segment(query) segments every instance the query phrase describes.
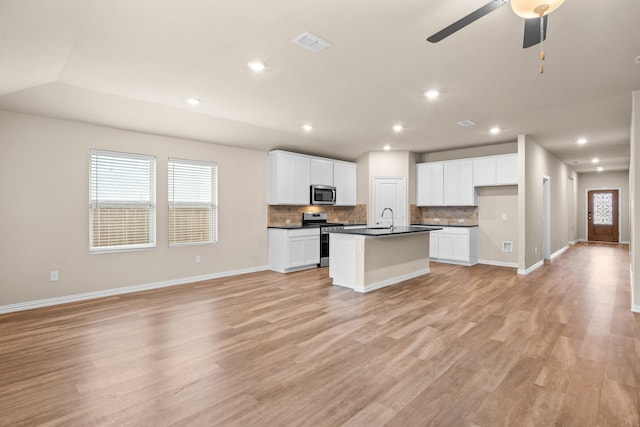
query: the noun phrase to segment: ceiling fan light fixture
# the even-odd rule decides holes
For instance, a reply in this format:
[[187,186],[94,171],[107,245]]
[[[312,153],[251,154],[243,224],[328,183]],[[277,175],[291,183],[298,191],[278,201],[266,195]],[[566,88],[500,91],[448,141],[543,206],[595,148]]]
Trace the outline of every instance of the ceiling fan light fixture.
[[563,4],[565,0],[511,0],[510,4],[515,14],[525,19],[538,18],[549,14],[555,10]]

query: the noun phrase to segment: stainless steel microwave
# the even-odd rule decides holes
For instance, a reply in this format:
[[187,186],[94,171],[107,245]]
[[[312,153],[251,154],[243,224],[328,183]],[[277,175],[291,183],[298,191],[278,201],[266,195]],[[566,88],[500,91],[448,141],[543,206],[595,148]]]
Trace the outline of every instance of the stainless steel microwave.
[[332,186],[318,185],[311,185],[310,190],[310,203],[313,205],[334,205],[336,202],[336,188]]

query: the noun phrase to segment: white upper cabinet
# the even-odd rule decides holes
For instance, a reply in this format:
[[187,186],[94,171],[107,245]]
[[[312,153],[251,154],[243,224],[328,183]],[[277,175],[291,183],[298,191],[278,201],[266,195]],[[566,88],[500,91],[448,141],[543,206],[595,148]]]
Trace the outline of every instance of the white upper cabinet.
[[416,202],[418,206],[442,206],[444,202],[444,174],[442,162],[434,162],[430,163],[425,163],[417,164],[416,175]]
[[269,152],[269,204],[276,205],[280,204],[289,205],[308,205],[310,201],[310,159],[307,157],[280,151]]
[[336,187],[336,205],[347,206],[355,206],[357,202],[357,164],[348,162],[316,157],[284,151],[277,150],[269,152],[269,205],[310,205],[310,185],[324,185]]
[[333,181],[336,188],[336,205],[341,206],[353,206],[357,205],[357,165],[354,163],[341,162],[337,161],[333,163]]
[[496,156],[496,185],[518,185],[518,159],[517,154],[510,154],[508,155]]
[[475,204],[474,196],[475,192],[473,184],[473,162],[470,160],[457,160],[444,162],[444,206],[471,206]]
[[334,186],[334,162],[330,160],[321,159],[317,158],[311,158],[311,185],[319,185]]
[[517,154],[511,154],[490,156],[473,159],[473,185],[477,186],[514,185],[518,185],[518,161]]
[[496,185],[496,160],[494,156],[487,156],[489,157],[484,157],[473,159],[473,186],[492,186]]

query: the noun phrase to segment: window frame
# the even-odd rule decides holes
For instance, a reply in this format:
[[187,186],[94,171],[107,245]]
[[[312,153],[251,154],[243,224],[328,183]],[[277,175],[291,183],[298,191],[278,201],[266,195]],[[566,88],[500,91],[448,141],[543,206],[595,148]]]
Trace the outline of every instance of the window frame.
[[[156,181],[157,173],[156,156],[152,155],[105,150],[95,149],[90,149],[89,156],[89,253],[105,253],[154,249],[157,245],[157,210]],[[94,200],[93,195],[97,181],[94,180],[94,169],[97,157],[99,156],[148,162],[149,171],[148,180],[149,194],[149,200],[138,202],[124,199],[119,201],[109,200],[99,201],[98,197]],[[134,209],[141,207],[145,207],[148,211],[148,221],[147,225],[148,243],[139,243],[104,246],[94,246],[94,210],[100,208],[113,209],[111,208]]]
[[[167,239],[169,247],[180,247],[217,244],[218,240],[218,222],[219,217],[218,192],[219,167],[217,162],[177,158],[170,157],[167,162]],[[209,172],[211,176],[211,185],[209,189],[210,202],[195,201],[187,202],[175,202],[175,181],[173,182],[173,192],[171,178],[175,179],[175,170],[174,168],[176,164],[186,167],[193,166],[201,168],[204,167],[209,168]],[[210,221],[210,235],[211,239],[206,241],[172,241],[172,237],[174,232],[171,210],[176,208],[176,206],[180,206],[190,208],[201,208],[205,207],[209,209]]]

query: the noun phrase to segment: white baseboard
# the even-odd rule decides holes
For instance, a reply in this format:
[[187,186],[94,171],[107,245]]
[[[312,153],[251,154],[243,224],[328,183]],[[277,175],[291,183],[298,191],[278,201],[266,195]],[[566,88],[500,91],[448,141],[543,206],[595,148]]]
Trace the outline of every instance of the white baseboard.
[[369,285],[363,286],[355,286],[354,291],[361,293],[365,293],[369,292],[404,281],[420,276],[430,273],[430,267],[425,269],[410,273],[400,276],[381,281]]
[[115,288],[92,292],[64,296],[25,302],[0,306],[0,314],[39,308],[55,305],[124,294],[162,288],[172,286],[226,277],[243,274],[268,270],[268,266],[261,266],[237,270],[228,271],[198,276],[175,279],[159,282],[131,286]]
[[[572,243],[574,244],[577,242],[583,242],[587,243],[590,241],[587,239],[586,239],[583,238],[579,239],[575,242]],[[613,242],[611,243],[618,244],[630,244],[630,241],[621,241],[617,242]],[[608,243],[606,242],[592,242],[595,243]],[[570,244],[573,242],[569,242]]]
[[559,256],[563,253],[568,249],[569,249],[569,245],[567,245],[557,251],[551,255],[551,260]]
[[[544,265],[544,260],[540,260],[535,264],[525,270],[519,268],[517,274],[522,275],[526,275],[530,273]],[[568,244],[551,255],[551,260],[559,256],[563,253],[568,249],[569,249],[569,245]]]
[[540,261],[525,270],[521,269],[518,269],[517,274],[520,275],[526,275],[541,267],[544,263],[543,260],[540,260]]
[[489,260],[485,260],[479,259],[478,262],[480,264],[490,265],[494,266],[505,267],[514,268],[518,268],[518,263]]

